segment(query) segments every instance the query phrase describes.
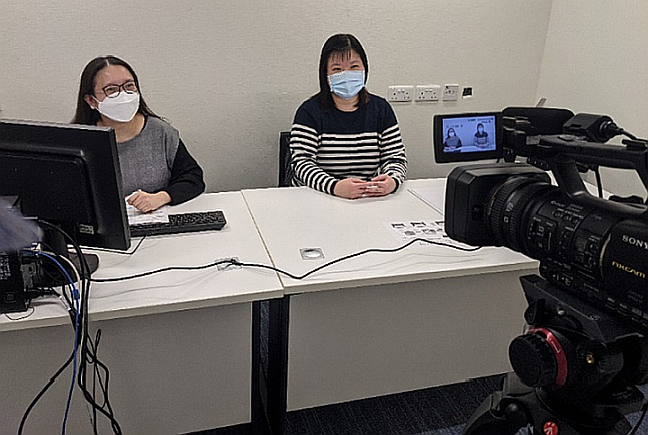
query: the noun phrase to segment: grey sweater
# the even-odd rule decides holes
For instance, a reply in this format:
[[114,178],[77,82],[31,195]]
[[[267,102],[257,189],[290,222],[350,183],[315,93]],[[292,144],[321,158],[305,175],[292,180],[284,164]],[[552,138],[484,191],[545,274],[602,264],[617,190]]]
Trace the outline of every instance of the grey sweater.
[[189,154],[179,136],[179,132],[169,124],[160,119],[148,116],[143,130],[133,139],[117,144],[118,153],[122,177],[122,195],[127,196],[138,189],[151,193],[165,190],[172,198],[171,204],[178,204],[194,197],[203,192],[205,188],[202,170],[195,160]]

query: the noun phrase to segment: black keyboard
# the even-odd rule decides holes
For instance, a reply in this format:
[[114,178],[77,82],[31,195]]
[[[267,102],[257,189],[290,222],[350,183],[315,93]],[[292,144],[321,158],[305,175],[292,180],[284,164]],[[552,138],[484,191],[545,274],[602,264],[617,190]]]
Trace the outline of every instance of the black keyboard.
[[169,223],[153,223],[130,226],[130,232],[132,237],[169,234],[215,230],[221,230],[226,223],[225,217],[222,211],[214,211],[171,214],[168,215]]

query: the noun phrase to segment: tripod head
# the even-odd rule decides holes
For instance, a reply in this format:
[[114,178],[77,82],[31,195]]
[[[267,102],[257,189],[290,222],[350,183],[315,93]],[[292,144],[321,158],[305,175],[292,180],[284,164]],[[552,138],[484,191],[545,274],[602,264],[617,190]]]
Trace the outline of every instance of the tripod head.
[[515,434],[522,426],[531,425],[538,434],[583,435],[626,435],[630,427],[624,415],[640,409],[644,401],[643,394],[635,387],[648,381],[648,342],[645,335],[632,323],[625,324],[615,317],[560,289],[539,276],[532,275],[520,278],[529,305],[524,315],[529,327],[526,334],[516,337],[509,346],[509,356],[514,372],[507,375],[502,390],[493,394],[480,406],[464,429],[466,435]]
[[525,319],[530,327],[527,334],[514,338],[509,349],[509,355],[513,369],[527,386],[545,389],[555,396],[566,395],[573,404],[575,397],[592,397],[612,383],[645,384],[648,380],[648,340],[640,327],[599,309],[537,276],[529,276],[522,279],[523,288],[529,305],[525,313]]

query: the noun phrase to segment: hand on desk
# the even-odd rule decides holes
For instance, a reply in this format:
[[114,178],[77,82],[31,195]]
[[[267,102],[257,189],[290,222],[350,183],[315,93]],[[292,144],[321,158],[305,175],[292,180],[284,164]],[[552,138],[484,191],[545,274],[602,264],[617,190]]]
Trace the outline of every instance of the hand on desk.
[[154,194],[138,190],[130,195],[127,200],[127,203],[137,208],[141,213],[147,213],[156,210],[164,205],[168,204],[171,200],[171,198],[167,192],[161,191]]
[[334,194],[337,196],[349,199],[355,199],[363,197],[375,197],[384,196],[394,191],[396,187],[396,183],[394,179],[387,175],[380,175],[367,182],[357,178],[349,178],[338,181],[334,189]]
[[344,198],[351,199],[356,199],[361,197],[366,189],[367,182],[363,180],[356,178],[346,178],[338,181],[334,188],[334,195]]
[[382,196],[387,195],[393,192],[396,188],[396,182],[391,176],[384,174],[378,176],[373,178],[368,184],[376,186],[373,190],[368,190],[365,196]]

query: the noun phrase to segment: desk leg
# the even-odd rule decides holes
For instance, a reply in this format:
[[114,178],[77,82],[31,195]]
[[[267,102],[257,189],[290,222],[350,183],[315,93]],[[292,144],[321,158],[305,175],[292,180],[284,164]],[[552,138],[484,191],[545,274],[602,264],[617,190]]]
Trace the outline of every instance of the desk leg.
[[266,414],[267,404],[267,391],[263,370],[261,356],[262,343],[261,328],[261,304],[268,301],[254,301],[252,305],[252,347],[251,400],[251,420],[252,434],[267,434],[267,427],[268,427]]
[[287,405],[288,350],[290,297],[287,295],[280,299],[269,300],[268,362],[267,401],[268,419],[272,435],[280,435],[284,433]]
[[289,295],[283,298],[253,302],[252,321],[252,366],[251,419],[252,433],[256,435],[283,435],[287,405],[287,383],[288,337]]

